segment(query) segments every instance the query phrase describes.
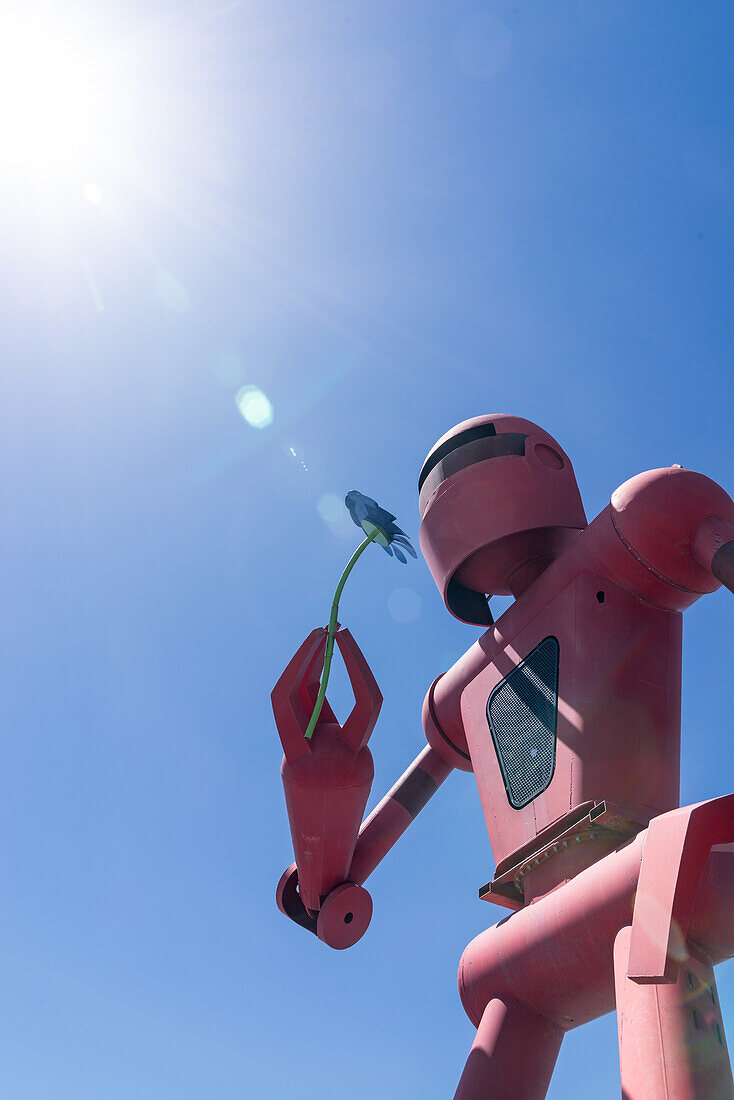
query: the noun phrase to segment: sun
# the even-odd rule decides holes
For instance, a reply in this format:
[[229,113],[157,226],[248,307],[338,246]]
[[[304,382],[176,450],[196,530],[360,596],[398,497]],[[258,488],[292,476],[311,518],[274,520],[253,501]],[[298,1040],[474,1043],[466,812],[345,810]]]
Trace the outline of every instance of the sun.
[[0,159],[4,168],[30,172],[35,176],[49,176],[83,169],[93,156],[98,139],[102,136],[104,115],[110,106],[109,89],[100,53],[78,30],[48,24],[48,20],[30,18],[4,25],[0,43]]

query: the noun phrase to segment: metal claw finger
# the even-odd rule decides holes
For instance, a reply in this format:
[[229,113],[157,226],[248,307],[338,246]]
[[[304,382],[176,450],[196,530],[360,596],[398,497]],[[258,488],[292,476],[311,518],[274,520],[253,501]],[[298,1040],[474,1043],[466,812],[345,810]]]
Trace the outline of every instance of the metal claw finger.
[[271,699],[276,723],[286,757],[291,760],[309,750],[308,742],[303,738],[310,716],[308,709],[309,690],[315,682],[317,691],[327,632],[324,628],[317,628],[311,633],[300,647],[280,677],[271,694]]
[[375,726],[381,707],[383,698],[370,667],[356,642],[348,629],[344,628],[336,634],[336,640],[345,663],[355,698],[355,704],[342,728],[341,739],[356,752],[366,744]]

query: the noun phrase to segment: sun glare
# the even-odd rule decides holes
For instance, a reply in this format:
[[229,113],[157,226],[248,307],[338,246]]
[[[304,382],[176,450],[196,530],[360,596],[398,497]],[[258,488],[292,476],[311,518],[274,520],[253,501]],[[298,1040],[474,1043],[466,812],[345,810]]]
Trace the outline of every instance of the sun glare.
[[0,40],[0,156],[5,168],[16,169],[44,177],[71,171],[83,171],[93,157],[96,143],[101,139],[105,112],[109,106],[106,77],[99,52],[77,32],[53,27],[44,20],[31,20],[4,26]]

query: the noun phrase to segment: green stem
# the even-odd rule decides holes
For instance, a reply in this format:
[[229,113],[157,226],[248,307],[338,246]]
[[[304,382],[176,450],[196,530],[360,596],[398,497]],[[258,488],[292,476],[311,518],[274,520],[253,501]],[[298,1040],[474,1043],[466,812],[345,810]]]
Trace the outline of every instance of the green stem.
[[339,601],[347,579],[357,561],[366,548],[381,532],[376,528],[359,546],[351,556],[341,576],[334,595],[328,628],[324,662],[319,689],[312,715],[305,733],[306,739],[311,739],[323,706],[329,678],[339,606]]

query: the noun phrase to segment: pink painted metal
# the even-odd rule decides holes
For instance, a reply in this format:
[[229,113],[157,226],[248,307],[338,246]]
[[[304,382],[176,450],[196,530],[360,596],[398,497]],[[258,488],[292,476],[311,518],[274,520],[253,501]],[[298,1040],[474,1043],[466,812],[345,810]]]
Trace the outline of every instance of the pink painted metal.
[[734,794],[663,814],[650,823],[645,849],[645,859],[638,883],[629,955],[628,976],[637,983],[674,983],[678,977],[679,962],[685,957],[685,941],[701,877],[712,845],[734,841]]
[[626,974],[632,929],[625,927],[617,935],[614,950],[616,992],[622,1095],[627,1100],[645,1100],[649,1097],[668,1096],[681,1100],[728,1100],[734,1091],[734,1087],[713,969],[711,962],[691,952],[687,956],[674,984],[638,984]]
[[[734,847],[734,795],[679,810],[682,611],[722,583],[734,591],[734,503],[724,490],[703,475],[674,466],[637,475],[615,491],[608,506],[588,526],[570,461],[557,442],[539,427],[515,416],[484,416],[459,424],[433,447],[420,474],[421,548],[448,609],[458,618],[489,626],[480,639],[430,687],[422,709],[427,746],[357,831],[373,774],[366,742],[379,710],[379,692],[351,635],[337,634],[359,703],[341,731],[327,703],[310,747],[302,736],[315,692],[324,632],[315,631],[290,663],[272,697],[286,757],[283,775],[296,859],[278,884],[278,904],[285,914],[337,949],[354,943],[369,925],[372,904],[362,884],[453,769],[474,772],[495,861],[494,875],[479,895],[510,910],[508,917],[473,940],[462,956],[458,983],[464,1008],[479,1030],[456,1095],[461,1100],[544,1097],[564,1032],[614,1009],[617,996],[623,1088],[625,1100],[733,1100],[734,1092],[711,967],[734,954]],[[486,595],[510,592],[516,601],[494,624]],[[545,773],[533,761],[541,736]]]
[[564,1031],[509,997],[496,997],[489,1001],[483,1012],[471,1050],[455,1096],[455,1100],[472,1100],[511,1097],[515,1100],[533,1100],[547,1091],[563,1038]]
[[357,883],[363,883],[410,824],[416,815],[452,771],[452,766],[434,748],[427,746],[368,817],[360,829],[350,870],[350,879]]
[[316,699],[326,640],[326,631],[318,628],[304,642],[280,678],[272,694],[273,708],[285,754],[281,770],[298,872],[298,892],[305,908],[315,915],[330,892],[347,880],[360,823],[373,780],[374,766],[367,743],[377,719],[383,700],[367,663],[347,629],[338,630],[336,640],[345,662],[355,696],[355,707],[342,727],[325,701],[318,728],[319,736],[307,741],[304,735]]

